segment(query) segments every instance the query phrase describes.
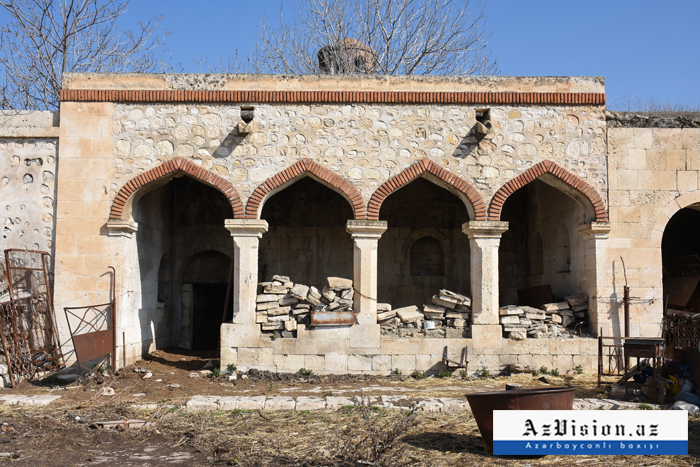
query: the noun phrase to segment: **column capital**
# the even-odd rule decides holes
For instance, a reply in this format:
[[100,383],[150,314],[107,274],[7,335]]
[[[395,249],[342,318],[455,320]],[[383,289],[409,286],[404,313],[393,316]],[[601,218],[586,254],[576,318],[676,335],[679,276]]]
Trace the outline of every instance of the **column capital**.
[[502,221],[471,221],[463,224],[462,229],[463,233],[467,234],[470,239],[481,238],[493,238],[500,239],[503,233],[508,230],[509,223]]
[[578,228],[579,235],[581,235],[584,239],[588,239],[592,238],[597,239],[607,239],[609,233],[611,229],[611,224],[607,222],[591,222],[590,224],[586,224],[582,225]]
[[251,219],[225,219],[225,228],[230,231],[232,237],[254,237],[261,238],[263,234],[268,231],[268,224],[265,220]]
[[138,229],[138,224],[132,220],[118,219],[109,219],[106,224],[108,232],[108,236],[113,237],[121,236],[124,237],[131,238]]
[[346,226],[346,231],[351,234],[352,239],[362,238],[375,239],[379,239],[383,233],[387,230],[388,225],[387,221],[373,220],[348,220]]

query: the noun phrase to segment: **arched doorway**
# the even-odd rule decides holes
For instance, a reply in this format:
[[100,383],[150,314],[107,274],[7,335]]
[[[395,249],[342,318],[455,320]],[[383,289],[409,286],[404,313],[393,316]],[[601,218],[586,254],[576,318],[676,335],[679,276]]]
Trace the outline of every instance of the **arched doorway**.
[[700,202],[679,210],[669,220],[664,230],[661,246],[663,271],[663,291],[664,309],[668,308],[700,312],[700,290],[698,286],[700,279],[700,239],[696,233],[700,231]]
[[419,177],[391,194],[382,202],[379,218],[388,222],[388,228],[378,242],[378,302],[391,304],[393,308],[415,305],[422,309],[422,305],[432,303],[432,296],[444,289],[470,296],[470,257],[469,238],[462,232],[461,225],[469,220],[469,214],[463,201],[449,191],[426,179]]
[[[154,350],[174,346],[192,349],[193,341],[192,321],[184,316],[182,279],[186,271],[189,284],[207,284],[210,280],[211,272],[194,264],[191,270],[188,266],[196,255],[205,251],[231,251],[231,236],[224,226],[225,220],[232,217],[232,208],[228,199],[218,190],[188,176],[180,174],[175,174],[168,180],[159,180],[157,186],[134,200],[131,214],[138,227],[135,236],[135,245],[137,262],[134,266],[134,304],[138,314],[127,333],[132,344],[140,342],[142,355]],[[224,274],[227,278],[230,265],[229,260]],[[223,305],[218,315],[220,321],[223,310]],[[145,186],[142,190],[148,190],[151,186]]]

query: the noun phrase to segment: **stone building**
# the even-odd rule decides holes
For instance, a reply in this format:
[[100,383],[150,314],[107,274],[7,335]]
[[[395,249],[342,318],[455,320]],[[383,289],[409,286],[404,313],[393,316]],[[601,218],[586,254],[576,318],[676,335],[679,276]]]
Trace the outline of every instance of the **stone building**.
[[[583,77],[448,77],[81,74],[65,74],[59,112],[7,113],[0,129],[1,198],[6,212],[2,247],[48,250],[54,259],[54,300],[64,353],[71,356],[71,343],[61,309],[110,300],[109,265],[117,270],[117,361],[130,363],[158,347],[220,348],[221,365],[291,372],[306,368],[318,373],[375,373],[439,369],[445,347],[453,357],[467,347],[469,368],[498,370],[513,362],[566,370],[579,366],[595,369],[598,332],[621,334],[621,290],[626,280],[633,293],[631,336],[660,336],[664,293],[662,258],[700,253],[689,229],[697,223],[700,129],[612,128],[606,124],[604,79]],[[518,304],[518,290],[549,284],[556,299],[580,293],[588,297],[586,327],[573,336],[510,339],[499,319],[499,307]],[[354,292],[341,298],[354,309],[354,322],[339,326],[313,326],[308,320],[288,326],[260,309],[266,290],[279,289],[283,321],[294,319],[297,303],[291,285],[315,286],[320,294],[329,277],[351,279]],[[383,333],[378,319],[387,309],[427,304],[442,289],[472,298],[468,328],[439,333],[419,332],[420,322],[401,335]],[[230,282],[231,313],[222,317]]]

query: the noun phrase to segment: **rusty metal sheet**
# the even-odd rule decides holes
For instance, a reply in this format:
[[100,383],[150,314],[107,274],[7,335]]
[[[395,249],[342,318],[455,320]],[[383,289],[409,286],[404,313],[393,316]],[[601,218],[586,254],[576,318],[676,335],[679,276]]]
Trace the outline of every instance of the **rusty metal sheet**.
[[310,313],[310,326],[336,326],[353,325],[355,322],[356,314],[352,311],[312,311]]
[[545,304],[554,302],[554,299],[551,284],[544,285],[517,290],[519,305],[524,306],[528,306],[538,308]]
[[76,358],[80,361],[85,362],[111,354],[114,343],[111,329],[82,334],[73,336],[73,342],[76,353]]
[[697,287],[698,283],[700,280],[700,276],[690,276],[686,277],[668,277],[663,280],[664,297],[667,298],[667,302],[668,306],[674,307],[686,308],[690,299]]

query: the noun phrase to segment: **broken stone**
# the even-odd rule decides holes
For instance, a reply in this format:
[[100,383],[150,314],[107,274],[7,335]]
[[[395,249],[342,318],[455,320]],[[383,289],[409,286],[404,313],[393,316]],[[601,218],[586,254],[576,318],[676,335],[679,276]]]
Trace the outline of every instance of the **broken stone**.
[[268,322],[268,317],[267,312],[259,312],[257,313],[256,314],[256,321],[255,321],[257,324],[264,323]]
[[295,297],[294,297],[290,294],[286,294],[281,298],[280,298],[278,302],[280,306],[285,306],[294,305],[298,303],[299,299]]
[[582,311],[578,312],[574,312],[574,317],[579,319],[584,318],[586,317],[586,313],[585,311]]
[[574,316],[574,312],[571,310],[563,310],[558,313],[561,317],[566,316],[572,317]]
[[520,319],[517,315],[513,315],[511,316],[507,315],[505,316],[501,316],[500,320],[501,324],[520,324]]
[[290,320],[291,318],[289,314],[281,314],[283,315],[272,316],[268,316],[268,323],[284,321]]
[[287,306],[285,307],[280,307],[267,310],[268,319],[269,318],[282,315],[289,314],[291,310],[291,307]]
[[145,374],[142,378],[143,379],[149,379],[153,377],[155,375],[151,372],[149,372]]
[[323,301],[329,304],[336,298],[336,293],[327,286],[326,285],[323,289],[322,294],[322,301]]
[[391,304],[385,303],[377,303],[377,311],[380,312],[385,312],[393,310]]
[[419,311],[417,306],[409,306],[401,308],[394,310],[403,323],[414,323],[422,320],[423,316]]
[[456,303],[462,305],[471,306],[471,299],[463,295],[455,293],[445,289],[441,289],[438,294],[441,299],[449,301],[456,300]]
[[276,321],[278,322],[264,323],[261,326],[262,331],[270,331],[283,330],[284,328],[284,322],[282,321]]
[[287,292],[287,288],[282,285],[275,285],[268,287],[264,288],[264,292],[267,294],[286,294]]
[[306,299],[311,305],[316,306],[317,306],[321,305],[321,301],[313,296],[309,294]]
[[342,299],[349,300],[353,300],[354,296],[354,289],[350,289],[343,291],[340,295]]
[[273,302],[278,302],[279,298],[278,295],[274,294],[261,294],[256,297],[256,303]]
[[522,315],[526,312],[520,307],[512,305],[510,305],[499,308],[499,315],[504,316],[518,315]]
[[380,313],[377,314],[377,320],[380,321],[386,321],[396,316],[396,311],[390,311],[387,311]]
[[440,297],[436,295],[432,297],[432,303],[436,305],[445,307],[451,309],[455,309],[457,305],[457,303],[453,301],[444,300]]
[[276,275],[275,275],[272,277],[272,281],[274,281],[282,283],[290,282],[291,280],[288,276]]
[[557,324],[561,324],[562,322],[562,318],[560,315],[556,314],[552,314],[551,317],[552,321]]
[[284,322],[284,326],[285,330],[290,332],[292,331],[296,331],[297,329],[297,321],[293,320],[289,320]]
[[462,312],[471,312],[471,307],[469,306],[459,304],[455,306],[455,311]]
[[456,319],[452,320],[448,320],[448,325],[453,327],[456,328],[463,328],[467,326],[467,324],[466,320],[462,319]]
[[309,292],[309,287],[302,284],[297,284],[288,292],[291,296],[300,300],[302,300],[306,298]]
[[526,339],[526,335],[524,332],[520,331],[513,331],[509,332],[508,337],[515,340],[522,340]]
[[503,327],[503,331],[506,332],[523,332],[527,331],[527,326],[517,325],[504,325]]
[[574,321],[573,317],[567,316],[562,316],[562,325],[563,327],[567,327],[573,323]]
[[189,374],[189,378],[198,378],[200,377],[199,373],[193,372]]
[[530,326],[532,323],[533,322],[529,319],[524,317],[521,317],[520,320],[520,324],[526,326]]
[[115,394],[115,392],[113,388],[109,387],[102,387],[100,391],[100,395],[105,396],[114,396]]
[[307,307],[299,307],[295,308],[292,310],[292,314],[295,316],[308,313],[310,308],[309,309],[310,305],[307,305]]
[[318,300],[320,300],[322,296],[320,292],[316,287],[312,286],[308,288],[310,289],[309,290],[308,295],[313,297]]
[[588,310],[588,304],[586,303],[583,304],[574,306],[572,306],[571,310],[574,312],[579,312],[583,311]]
[[542,305],[542,309],[545,311],[554,311],[565,310],[569,308],[569,306],[568,302],[560,302],[556,303],[550,303]]
[[256,309],[258,312],[263,311],[265,311],[273,308],[277,308],[279,305],[279,301],[271,301],[269,302],[259,303],[256,305]]
[[451,339],[462,338],[467,336],[468,330],[464,328],[447,328],[445,331],[445,337]]
[[527,336],[531,338],[539,339],[544,337],[544,333],[542,331],[536,330],[530,330],[527,332]]
[[546,319],[546,314],[544,313],[536,313],[538,314],[532,313],[525,313],[525,317],[526,319],[535,320],[542,320]]
[[580,293],[582,294],[576,294],[569,296],[564,297],[564,301],[565,299],[571,307],[578,306],[588,302],[588,297],[586,294]]
[[326,279],[327,283],[327,287],[334,290],[351,289],[353,288],[353,280],[337,277],[329,277]]

